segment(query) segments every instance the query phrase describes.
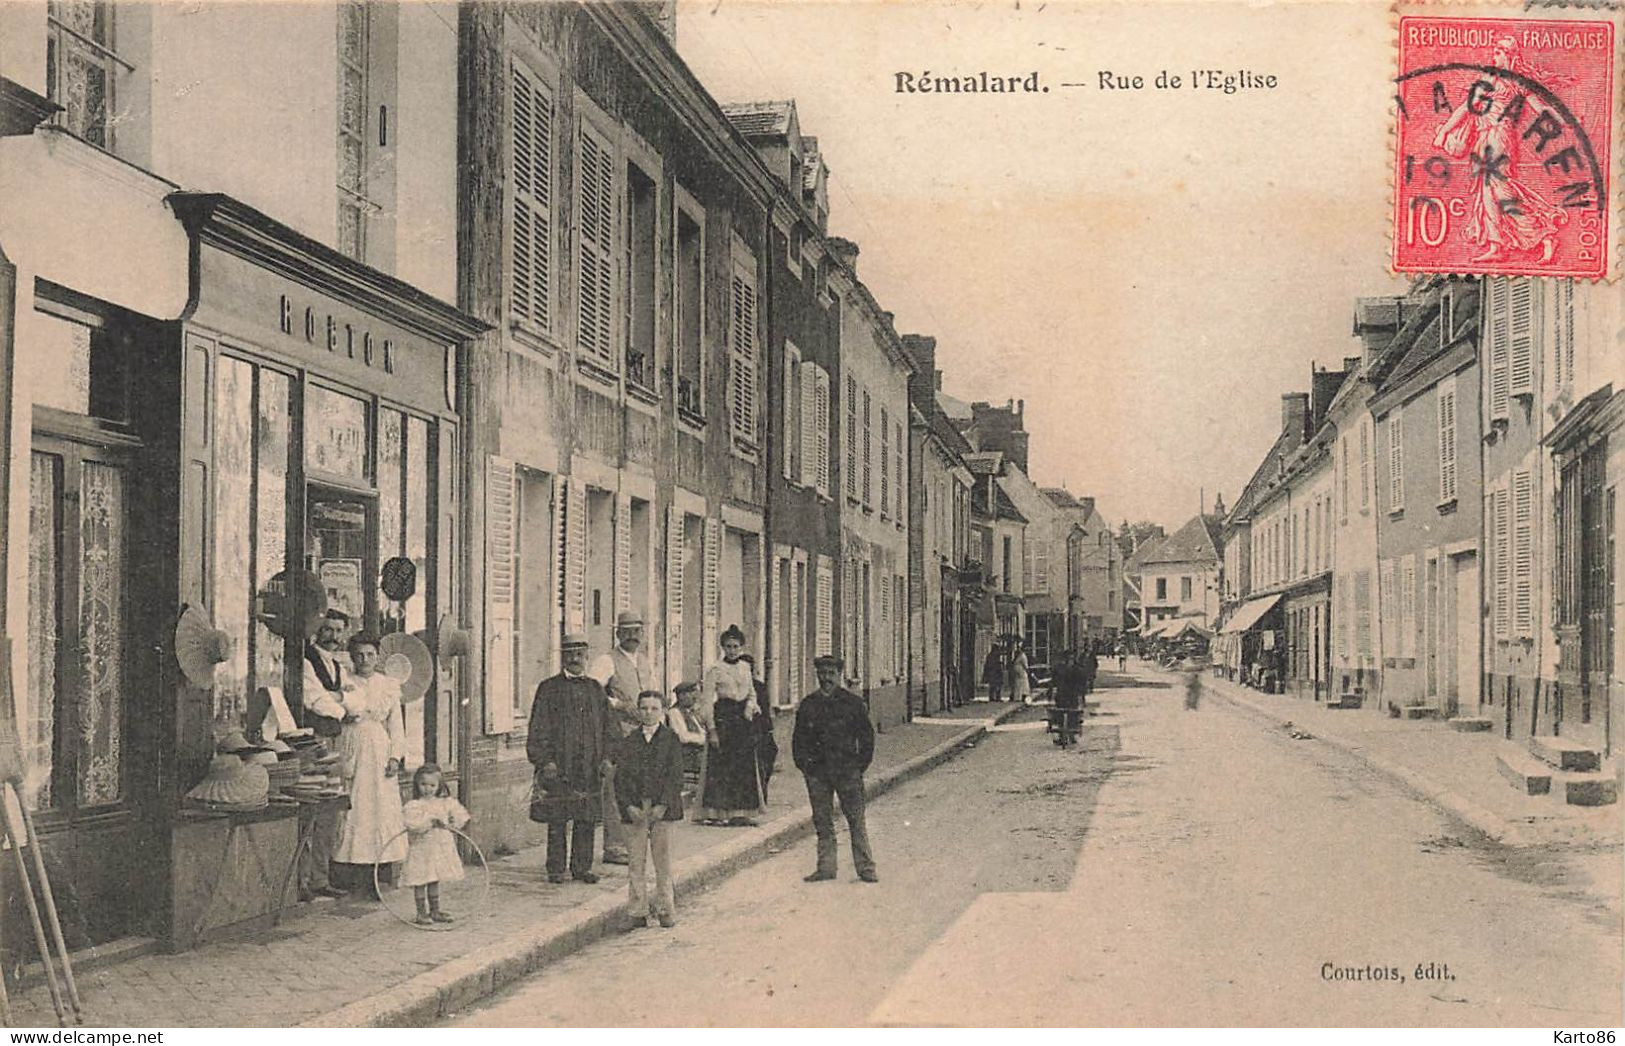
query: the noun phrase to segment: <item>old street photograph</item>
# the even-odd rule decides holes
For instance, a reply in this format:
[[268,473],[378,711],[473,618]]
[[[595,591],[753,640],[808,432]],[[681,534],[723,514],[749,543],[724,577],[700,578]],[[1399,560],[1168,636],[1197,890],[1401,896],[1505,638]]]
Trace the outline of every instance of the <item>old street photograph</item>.
[[1625,779],[1620,487],[1625,481],[1625,299],[1620,274],[1623,13],[1609,4],[1021,0],[0,0],[0,1023],[9,1028],[248,1029],[777,1028],[1616,1028],[1625,1023]]

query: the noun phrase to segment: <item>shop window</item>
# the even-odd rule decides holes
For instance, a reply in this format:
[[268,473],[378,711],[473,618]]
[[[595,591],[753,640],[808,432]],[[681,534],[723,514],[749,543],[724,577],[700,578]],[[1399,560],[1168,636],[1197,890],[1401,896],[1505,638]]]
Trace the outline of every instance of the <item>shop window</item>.
[[63,108],[55,118],[57,124],[82,139],[104,149],[113,150],[121,88],[134,67],[118,52],[114,3],[89,0],[52,0],[47,9],[46,96]]
[[623,296],[623,333],[627,380],[629,384],[652,392],[656,390],[656,247],[657,191],[655,182],[635,164],[629,163],[626,170],[625,205],[625,237],[623,267],[626,285]]
[[703,263],[702,220],[684,206],[677,210],[675,256],[675,346],[677,358],[675,367],[676,403],[679,413],[692,423],[700,423],[704,418],[703,329]]
[[[418,633],[428,629],[428,584],[430,563],[428,553],[429,516],[430,425],[424,420],[387,407],[380,410],[378,425],[378,568],[396,556],[412,562],[416,583],[409,598],[394,603],[380,590],[374,595],[380,600],[380,634],[399,632]],[[428,697],[404,707],[408,762],[415,764],[430,757],[428,742],[434,702]]]

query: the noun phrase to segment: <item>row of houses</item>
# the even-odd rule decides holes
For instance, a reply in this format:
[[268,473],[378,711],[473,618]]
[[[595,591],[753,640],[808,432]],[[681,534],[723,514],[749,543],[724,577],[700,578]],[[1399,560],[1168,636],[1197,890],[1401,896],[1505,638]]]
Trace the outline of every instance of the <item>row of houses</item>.
[[1220,661],[1231,675],[1310,699],[1479,722],[1512,739],[1557,735],[1611,756],[1624,694],[1616,492],[1625,469],[1625,346],[1618,289],[1555,278],[1432,278],[1418,280],[1404,296],[1357,300],[1352,327],[1364,350],[1333,369],[1315,367],[1308,391],[1283,394],[1280,432],[1218,528],[1223,603],[1215,622]]
[[[812,658],[835,650],[879,728],[971,698],[980,659],[1002,633],[1024,634],[1043,651],[1106,628],[1121,566],[1094,503],[1029,481],[1020,408],[962,404],[944,395],[933,337],[902,334],[859,275],[859,246],[828,231],[830,164],[790,100],[720,104],[678,55],[669,3],[161,5],[34,0],[0,6],[0,354],[0,612],[32,806],[95,941],[138,932],[179,944],[274,911],[286,899],[231,860],[230,832],[245,832],[260,853],[292,855],[300,837],[293,816],[230,825],[190,818],[178,803],[259,691],[298,688],[302,637],[285,635],[268,609],[302,570],[362,627],[418,634],[434,654],[433,684],[406,708],[409,761],[437,761],[456,782],[488,852],[534,843],[524,729],[535,684],[558,669],[560,635],[582,631],[602,651],[625,610],[644,620],[653,674],[667,688],[701,675],[729,624],[744,630],[775,705],[787,708],[813,687]],[[231,642],[210,686],[178,671],[171,631],[183,606],[202,609]],[[409,591],[378,583],[387,563]]]

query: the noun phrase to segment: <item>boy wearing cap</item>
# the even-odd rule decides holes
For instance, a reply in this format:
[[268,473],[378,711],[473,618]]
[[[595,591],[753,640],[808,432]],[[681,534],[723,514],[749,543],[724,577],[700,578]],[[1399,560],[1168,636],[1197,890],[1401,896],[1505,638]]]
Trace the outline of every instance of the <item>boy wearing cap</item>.
[[834,799],[838,796],[849,830],[853,858],[859,878],[865,882],[879,882],[866,830],[863,775],[873,758],[874,732],[863,700],[838,685],[843,665],[841,658],[826,653],[813,661],[819,689],[804,699],[798,708],[792,742],[793,761],[806,780],[817,840],[817,868],[804,879],[810,883],[835,879],[838,853],[834,825]]
[[536,770],[530,810],[531,820],[547,824],[546,866],[550,882],[563,882],[567,863],[572,878],[594,884],[599,877],[591,871],[594,829],[601,813],[601,778],[611,770],[610,758],[619,735],[612,722],[612,709],[601,685],[586,673],[588,645],[584,635],[566,634],[561,644],[562,671],[538,685],[529,722],[526,754]]
[[[621,740],[616,757],[618,817],[627,831],[630,845],[629,894],[628,913],[633,925],[647,925],[651,914],[666,928],[675,925],[669,846],[669,822],[682,820],[683,753],[675,733],[664,722],[665,704],[662,692],[647,689],[636,698],[640,724]],[[656,895],[651,905],[645,880],[645,867],[651,855],[654,863]]]
[[[618,736],[626,736],[640,724],[637,706],[639,695],[651,686],[652,676],[646,661],[640,654],[644,626],[641,617],[633,611],[622,611],[617,615],[616,646],[593,661],[587,673],[604,687],[617,723]],[[614,771],[606,775],[601,785],[601,812],[604,822],[603,861],[607,864],[628,864],[628,839],[618,814]]]

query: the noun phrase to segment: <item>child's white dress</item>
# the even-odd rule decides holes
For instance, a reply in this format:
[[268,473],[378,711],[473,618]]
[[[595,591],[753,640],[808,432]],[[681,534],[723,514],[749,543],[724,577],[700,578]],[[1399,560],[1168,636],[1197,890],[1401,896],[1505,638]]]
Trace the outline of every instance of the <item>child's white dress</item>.
[[456,848],[456,837],[451,832],[430,823],[435,820],[459,829],[469,823],[470,815],[458,801],[450,797],[412,799],[404,804],[403,819],[408,832],[409,848],[402,867],[399,885],[406,887],[464,879],[464,869]]

